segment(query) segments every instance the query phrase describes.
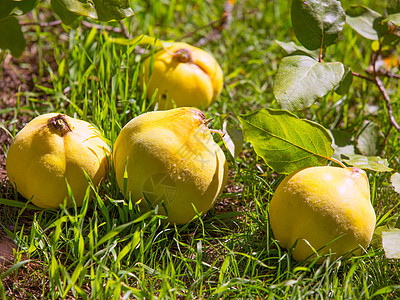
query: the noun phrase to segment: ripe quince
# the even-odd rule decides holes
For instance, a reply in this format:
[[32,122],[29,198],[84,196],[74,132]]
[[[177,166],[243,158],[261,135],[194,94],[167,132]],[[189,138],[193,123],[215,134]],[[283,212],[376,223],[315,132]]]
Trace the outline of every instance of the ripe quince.
[[278,187],[270,203],[269,212],[271,228],[275,237],[282,246],[288,249],[295,245],[292,254],[293,258],[298,261],[314,256],[313,247],[320,255],[331,253],[334,258],[341,256],[353,250],[358,254],[369,246],[375,227],[376,218],[375,213],[370,201],[369,183],[365,172],[361,169],[352,167],[346,168],[341,168],[329,166],[311,167],[294,172],[285,178]]
[[154,103],[158,103],[159,109],[172,109],[175,102],[176,107],[196,107],[200,109],[205,109],[216,99],[221,92],[223,85],[223,73],[221,68],[213,56],[207,52],[201,49],[185,43],[178,42],[158,52],[154,56],[154,62],[152,72],[150,77],[150,68],[153,57],[147,58],[144,63],[145,71],[144,77],[147,87],[147,97],[149,101],[157,90],[157,94]]
[[140,207],[145,211],[157,207],[160,214],[166,215],[170,223],[181,224],[189,222],[197,213],[205,213],[212,207],[227,181],[227,164],[225,156],[221,149],[214,141],[209,129],[206,125],[205,115],[198,109],[185,107],[162,111],[148,112],[133,119],[125,125],[118,136],[114,145],[113,158],[117,181],[121,190],[126,197],[130,196],[133,201],[140,201]]
[[108,146],[94,126],[88,122],[72,118],[64,114],[50,113],[36,117],[23,128],[15,137],[8,151],[6,166],[7,172],[10,182],[14,183],[18,192],[25,198],[32,199],[32,203],[41,208],[57,208],[67,197],[67,204],[72,204],[68,194],[66,180],[70,186],[77,206],[81,206],[88,186],[88,182],[85,176],[85,171],[95,186],[105,176],[106,157],[111,152]]

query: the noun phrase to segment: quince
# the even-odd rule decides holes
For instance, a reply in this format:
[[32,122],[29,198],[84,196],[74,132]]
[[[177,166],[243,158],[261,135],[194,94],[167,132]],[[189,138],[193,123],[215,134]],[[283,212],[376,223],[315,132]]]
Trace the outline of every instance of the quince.
[[[223,73],[221,68],[213,56],[203,50],[185,43],[173,43],[172,45],[158,52],[152,57],[147,58],[144,63],[145,73],[144,77],[147,87],[147,98],[151,100],[156,90],[157,92],[154,103],[158,103],[159,109],[172,109],[174,104],[178,107],[196,107],[200,109],[205,109],[217,98],[221,91],[223,86]],[[150,75],[151,62],[154,58],[151,76]]]
[[85,171],[95,186],[104,177],[106,165],[106,155],[111,153],[108,146],[94,126],[87,122],[75,119],[63,114],[49,113],[37,117],[27,124],[15,137],[8,151],[6,166],[7,172],[10,182],[14,183],[18,192],[25,198],[32,199],[32,203],[41,208],[58,208],[67,197],[67,204],[71,204],[66,182],[70,185],[76,205],[81,206],[89,183],[85,175]]
[[158,206],[158,212],[167,216],[170,223],[181,224],[189,222],[197,213],[205,213],[212,207],[227,181],[227,163],[224,153],[214,141],[209,129],[206,125],[205,115],[199,110],[194,108],[177,108],[172,110],[148,112],[133,119],[125,125],[118,136],[114,146],[113,159],[118,184],[125,197],[131,196],[132,201],[140,201],[140,207],[145,211]]
[[375,228],[376,216],[370,201],[369,183],[365,172],[358,168],[340,168],[328,166],[322,167],[311,167],[294,172],[285,178],[278,187],[270,203],[269,212],[271,228],[275,237],[282,246],[288,249],[294,246],[292,254],[294,259],[298,261],[306,259],[314,255],[313,248],[320,255],[331,253],[332,257],[336,258],[356,249],[355,253],[361,253],[361,248],[366,249],[369,245]]

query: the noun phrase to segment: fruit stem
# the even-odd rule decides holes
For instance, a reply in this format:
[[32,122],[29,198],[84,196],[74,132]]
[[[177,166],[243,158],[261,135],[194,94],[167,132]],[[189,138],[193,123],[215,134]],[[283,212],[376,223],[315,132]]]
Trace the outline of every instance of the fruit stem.
[[209,119],[208,119],[204,121],[204,125],[207,125],[215,119],[213,118]]
[[219,134],[221,137],[222,139],[225,135],[227,133],[221,130],[210,129],[209,128],[210,132]]
[[348,167],[345,165],[340,161],[334,158],[331,157],[328,159],[340,165],[341,167],[346,168]]
[[69,132],[72,132],[72,130],[69,125],[65,117],[65,115],[59,114],[58,115],[53,117],[48,120],[48,125],[53,129],[57,131],[61,137],[62,137]]

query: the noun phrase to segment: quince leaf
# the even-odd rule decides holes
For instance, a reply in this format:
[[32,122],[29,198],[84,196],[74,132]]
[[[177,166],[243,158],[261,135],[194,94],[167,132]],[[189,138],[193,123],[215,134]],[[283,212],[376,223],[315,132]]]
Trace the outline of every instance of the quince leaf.
[[51,6],[53,10],[59,17],[64,24],[72,28],[77,28],[80,24],[80,22],[82,18],[83,17],[78,14],[74,13],[68,10],[62,5],[60,0],[51,0]]
[[333,158],[338,160],[342,159],[341,155],[355,154],[355,148],[354,143],[352,140],[352,135],[344,131],[334,130],[332,130],[331,133],[333,137],[334,141],[332,145],[335,151],[331,158]]
[[27,13],[37,6],[39,0],[18,0],[20,1],[12,0],[0,0],[0,8],[1,6],[0,15],[0,19],[3,19],[8,17],[9,16],[19,16]]
[[389,167],[388,168],[388,164],[387,160],[382,158],[378,156],[367,156],[355,154],[351,155],[341,155],[346,158],[342,159],[346,164],[363,169],[367,169],[378,172],[389,172],[393,170]]
[[398,193],[400,193],[400,173],[397,173],[397,172],[392,175],[390,180],[392,185],[393,186],[395,191]]
[[300,0],[292,0],[291,13],[292,27],[297,38],[307,49],[313,50],[328,46],[336,43],[345,23],[345,19],[346,17],[340,2],[336,0],[310,0],[306,1]]
[[344,65],[340,62],[328,63],[319,62],[307,56],[296,55],[283,58],[279,66],[275,79],[273,90],[275,96],[282,108],[292,111],[296,109],[299,110],[310,107],[318,98],[322,97],[339,86],[346,73]]
[[9,49],[11,53],[14,57],[19,57],[23,52],[25,50],[26,44],[22,31],[17,19],[14,17],[8,17],[0,20],[0,49]]
[[91,0],[93,1],[85,0],[58,0],[59,4],[63,6],[69,12],[77,15],[84,16],[99,20],[105,22],[113,20],[120,20],[124,18],[132,16],[134,14],[132,9],[131,9],[129,0]]
[[335,93],[337,93],[339,95],[346,95],[348,92],[352,83],[353,79],[353,74],[351,70],[351,69],[346,66],[344,66],[345,70],[344,74],[336,89],[335,88]]
[[379,151],[378,146],[385,138],[378,125],[371,121],[365,121],[362,128],[359,132],[357,140],[357,147],[361,154],[368,156],[376,155]]
[[289,55],[306,55],[312,57],[310,58],[318,59],[319,55],[319,50],[310,50],[302,46],[296,45],[293,41],[289,42],[284,42],[276,40],[274,41]]
[[398,0],[388,0],[386,9],[388,16],[382,21],[387,22],[389,22],[388,21],[392,23],[396,26],[400,27],[400,1]]
[[232,126],[229,126],[227,121],[226,120],[223,124],[223,130],[225,134],[223,135],[223,139],[227,148],[231,154],[234,158],[238,157],[241,151],[242,151],[243,143],[243,134],[241,130],[237,129]]
[[288,174],[294,171],[307,167],[325,165],[333,153],[332,142],[332,137],[328,131],[322,126],[309,120],[301,119],[289,112],[284,110],[270,109],[263,109],[246,115],[239,116],[244,136],[253,146],[256,153],[263,158],[266,164],[275,171],[282,174]]
[[391,259],[400,259],[400,229],[390,229],[392,230],[384,231],[382,233],[382,245],[385,252],[385,254],[386,258]]
[[396,26],[400,27],[400,13],[395,13],[397,14],[392,14],[387,16],[383,21],[386,22],[390,22],[394,24]]
[[380,35],[387,31],[387,25],[379,24],[383,19],[382,15],[375,11],[365,6],[361,5],[354,5],[346,10],[346,21],[349,26],[362,36],[368,39],[373,40],[378,40]]

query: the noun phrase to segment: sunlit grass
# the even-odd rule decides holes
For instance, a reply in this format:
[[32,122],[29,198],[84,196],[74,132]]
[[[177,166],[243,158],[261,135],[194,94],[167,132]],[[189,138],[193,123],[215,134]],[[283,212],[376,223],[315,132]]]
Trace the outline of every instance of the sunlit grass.
[[[35,282],[38,288],[31,296],[26,288],[26,297],[34,299],[41,294],[41,298],[124,299],[194,299],[227,298],[265,299],[282,298],[338,299],[399,298],[399,261],[388,260],[379,246],[370,247],[362,256],[335,260],[328,257],[321,265],[315,261],[295,262],[287,251],[279,247],[272,234],[268,219],[269,201],[282,177],[272,172],[254,153],[250,145],[245,143],[242,155],[230,163],[230,179],[215,208],[186,225],[167,226],[163,218],[151,212],[142,214],[136,204],[124,198],[118,188],[112,168],[98,188],[90,185],[83,206],[53,210],[34,210],[29,206],[17,207],[14,201],[19,197],[10,186],[2,197],[2,228],[18,245],[14,261],[7,270],[1,269],[0,298]],[[193,44],[200,44],[214,55],[221,64],[225,77],[224,89],[219,99],[204,113],[215,118],[211,126],[220,130],[225,119],[237,126],[236,116],[263,107],[279,108],[272,93],[273,77],[284,54],[273,40],[295,40],[290,28],[289,9],[286,2],[272,1],[237,1],[230,26],[215,38],[216,28],[209,26],[190,34],[197,29],[221,17],[224,1],[137,1],[135,19],[123,21],[133,36],[145,34],[167,40],[187,36],[184,41]],[[102,31],[82,27],[76,30],[59,28],[60,36],[56,37],[44,29],[28,33],[38,46],[38,69],[35,87],[31,91],[20,91],[14,115],[34,116],[48,112],[59,112],[91,122],[100,129],[112,147],[121,129],[130,119],[151,109],[139,84],[140,61],[144,46],[122,46],[110,42]],[[377,121],[386,133],[389,126],[384,108],[371,115],[365,108],[369,105],[383,105],[378,92],[360,79],[354,79],[353,88],[348,96],[328,95],[310,109],[299,113],[299,117],[312,119],[329,129],[341,129],[355,137],[364,120]],[[371,197],[381,225],[387,223],[399,215],[398,196],[389,187],[389,174],[368,172],[371,188]],[[340,61],[360,72],[367,68],[370,51],[369,45],[347,28],[342,38],[347,40],[331,48],[326,59]],[[399,169],[399,141],[392,131],[382,153],[394,169]],[[16,118],[4,124],[12,136],[16,134]],[[392,88],[391,95],[395,100],[400,96],[400,89]],[[39,11],[34,11],[33,18],[38,18]]]

